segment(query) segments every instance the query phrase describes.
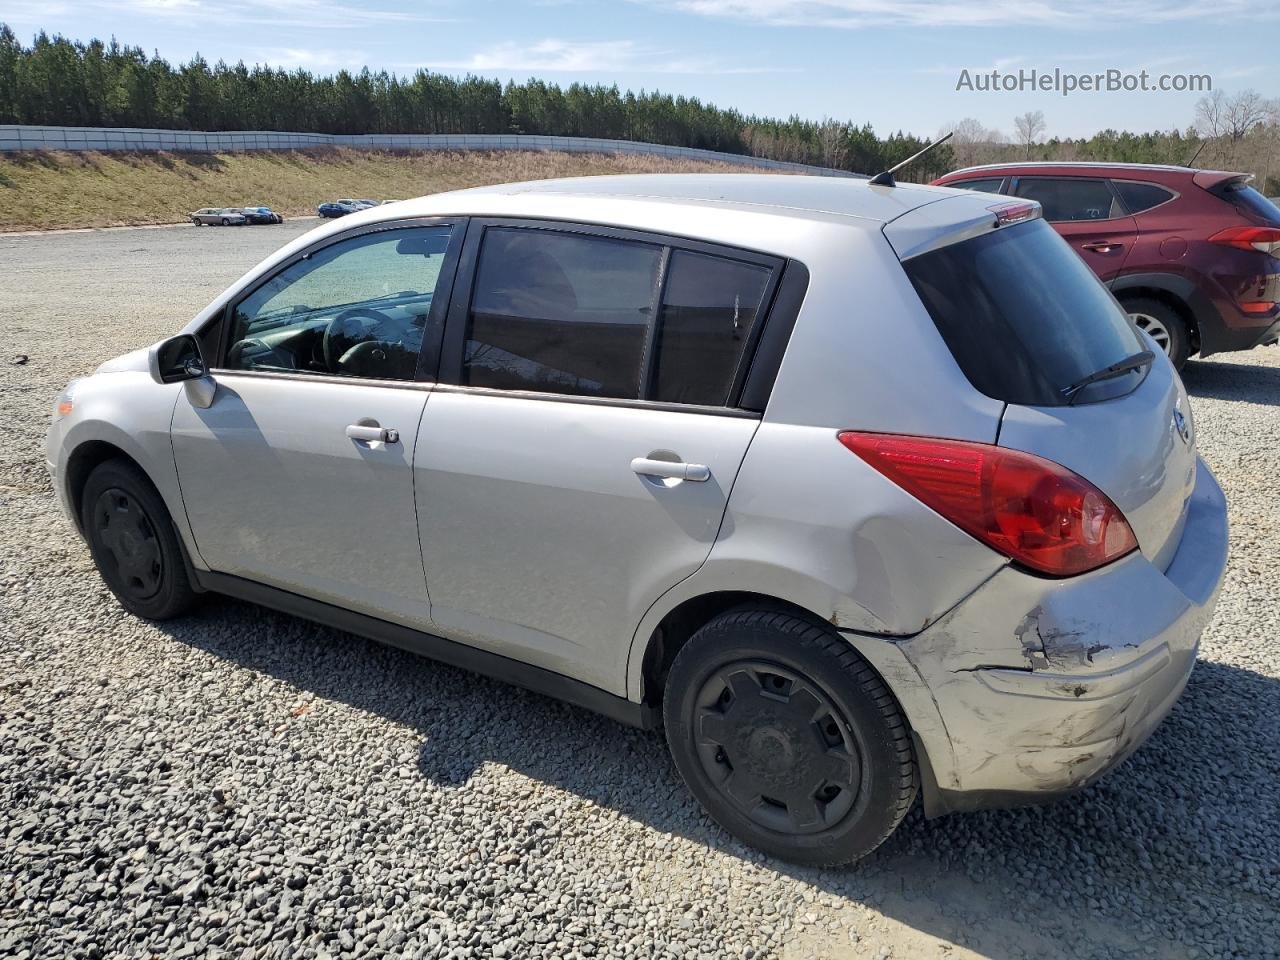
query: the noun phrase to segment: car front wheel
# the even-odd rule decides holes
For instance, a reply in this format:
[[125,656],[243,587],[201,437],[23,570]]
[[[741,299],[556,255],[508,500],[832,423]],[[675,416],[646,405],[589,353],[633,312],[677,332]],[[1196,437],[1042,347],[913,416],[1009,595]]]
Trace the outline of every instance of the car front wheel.
[[732,610],[705,624],[680,651],[670,669],[664,696],[664,721],[670,750],[681,775],[712,818],[743,841],[782,859],[806,865],[829,866],[849,863],[868,855],[892,833],[910,808],[917,790],[917,772],[908,724],[882,678],[834,630],[789,612],[752,607]]
[[198,598],[189,581],[179,539],[164,502],[146,476],[135,465],[123,460],[109,460],[94,468],[87,479],[81,499],[81,523],[94,561],[106,585],[129,612],[151,620],[165,620],[190,611]]

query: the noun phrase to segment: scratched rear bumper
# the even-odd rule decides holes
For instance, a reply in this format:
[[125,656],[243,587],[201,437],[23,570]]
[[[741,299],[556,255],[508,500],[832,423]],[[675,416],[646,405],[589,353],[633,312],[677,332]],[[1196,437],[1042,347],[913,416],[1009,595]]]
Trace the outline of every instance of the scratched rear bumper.
[[[1185,686],[1195,660],[1199,639],[1213,612],[1227,561],[1227,520],[1222,491],[1201,461],[1182,539],[1167,570],[1161,571],[1139,553],[1084,576],[1061,580],[1037,577],[1012,567],[1004,568],[956,609],[922,633],[898,644],[936,710],[936,723],[914,724],[925,769],[926,805],[930,814],[1046,800],[1087,786],[1137,749],[1168,713]],[[899,678],[899,696],[909,713],[921,711],[922,691],[903,689]]]

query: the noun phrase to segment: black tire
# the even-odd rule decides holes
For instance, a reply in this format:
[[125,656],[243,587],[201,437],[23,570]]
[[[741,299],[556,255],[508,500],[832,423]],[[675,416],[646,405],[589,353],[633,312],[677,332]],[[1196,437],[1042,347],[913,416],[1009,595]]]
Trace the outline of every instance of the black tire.
[[138,616],[152,620],[164,620],[183,615],[193,607],[198,597],[191,586],[179,539],[164,501],[144,473],[130,462],[114,458],[95,467],[87,479],[81,499],[81,522],[92,556],[102,578],[125,609]]
[[221,218],[221,225],[225,227],[230,225],[230,221],[226,218]]
[[780,859],[811,866],[836,866],[856,861],[873,851],[895,830],[916,798],[918,778],[909,727],[894,698],[877,673],[833,629],[788,612],[753,607],[732,610],[703,625],[680,651],[671,666],[664,694],[664,722],[672,757],[687,785],[712,818],[739,839]]
[[1182,370],[1191,352],[1190,336],[1185,319],[1179,311],[1164,301],[1146,297],[1132,297],[1121,300],[1125,310],[1141,329],[1147,329],[1169,357],[1176,369]]

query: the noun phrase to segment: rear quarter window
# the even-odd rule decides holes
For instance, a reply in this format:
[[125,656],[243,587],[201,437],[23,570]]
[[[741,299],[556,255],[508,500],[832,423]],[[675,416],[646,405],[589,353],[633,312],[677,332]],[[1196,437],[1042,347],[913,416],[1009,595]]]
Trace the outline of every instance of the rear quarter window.
[[1151,183],[1118,180],[1111,183],[1129,214],[1138,214],[1158,206],[1174,198],[1176,194],[1167,188]]
[[[997,400],[1021,405],[1054,406],[1067,404],[1066,390],[1090,374],[1145,349],[1125,314],[1094,274],[1044,220],[1039,219],[1003,228],[909,259],[902,266],[959,366],[976,389]],[[1134,374],[1109,382],[1099,391],[1109,397],[1134,389],[1143,374]]]

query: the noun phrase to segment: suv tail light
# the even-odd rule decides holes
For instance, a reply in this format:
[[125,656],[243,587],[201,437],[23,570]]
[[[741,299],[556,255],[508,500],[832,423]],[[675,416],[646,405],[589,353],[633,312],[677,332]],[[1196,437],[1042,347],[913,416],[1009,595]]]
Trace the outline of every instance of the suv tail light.
[[840,442],[893,482],[987,546],[1036,571],[1056,576],[1068,576],[1089,571],[1126,555],[1137,547],[1136,539],[1124,515],[1103,492],[1065,467],[1034,455],[981,443],[873,433],[843,432],[838,435]]
[[1209,237],[1209,242],[1230,246],[1246,250],[1255,250],[1275,256],[1280,256],[1280,227],[1239,226],[1224,229]]

